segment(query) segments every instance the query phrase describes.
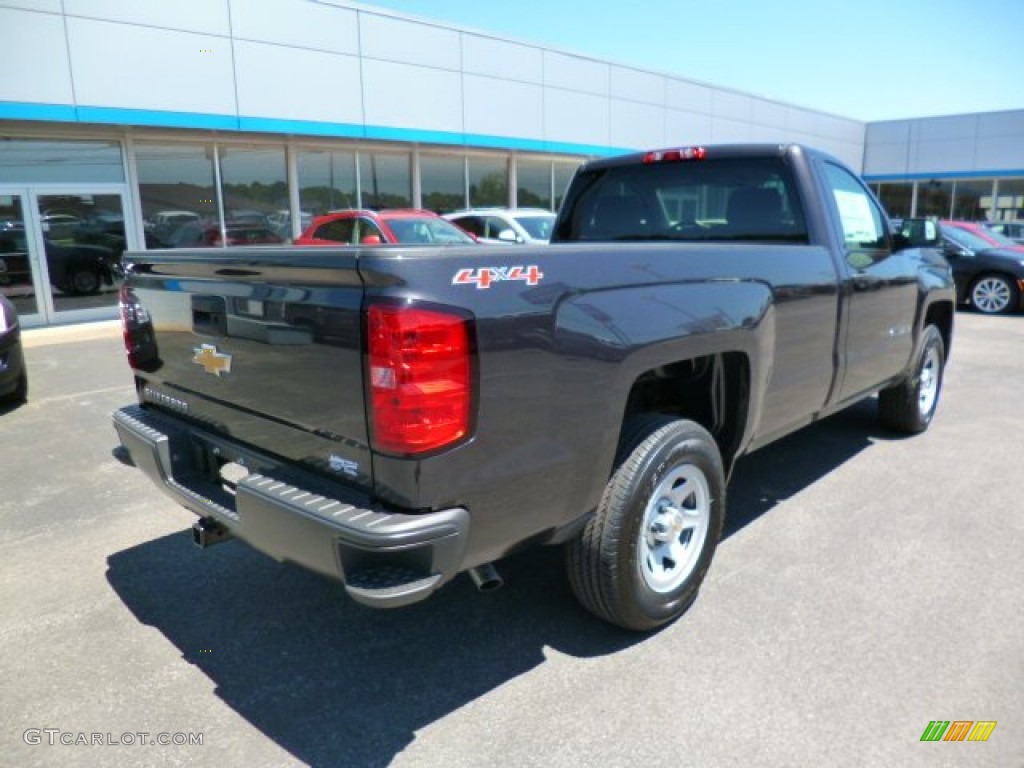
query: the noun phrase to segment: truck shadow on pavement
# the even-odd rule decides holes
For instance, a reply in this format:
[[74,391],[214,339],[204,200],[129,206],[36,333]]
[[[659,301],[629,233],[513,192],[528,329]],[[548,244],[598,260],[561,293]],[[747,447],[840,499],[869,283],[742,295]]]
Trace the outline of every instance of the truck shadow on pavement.
[[[194,548],[189,532],[183,531],[113,554],[108,560],[108,582],[140,622],[156,628],[215,684],[218,697],[298,760],[313,765],[386,766],[415,740],[416,732],[544,663],[546,647],[574,657],[587,658],[613,653],[645,640],[645,636],[620,631],[591,617],[576,604],[565,579],[560,549],[541,549],[504,559],[499,565],[507,587],[495,593],[479,594],[462,575],[426,602],[393,612],[363,608],[348,599],[341,586],[293,566],[278,564],[241,543],[232,541],[207,553]],[[855,408],[802,431],[744,460],[733,475],[726,538],[869,446],[875,437],[873,404]],[[204,703],[182,702],[197,717],[203,717]]]

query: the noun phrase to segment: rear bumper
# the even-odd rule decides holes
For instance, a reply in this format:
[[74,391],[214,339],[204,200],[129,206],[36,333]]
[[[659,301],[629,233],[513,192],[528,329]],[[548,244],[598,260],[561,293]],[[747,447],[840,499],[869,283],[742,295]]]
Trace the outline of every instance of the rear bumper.
[[6,396],[16,391],[25,370],[24,358],[20,338],[20,328],[0,336],[0,396]]
[[[469,513],[461,507],[422,514],[409,514],[389,510],[303,470],[287,466],[153,410],[131,405],[113,412],[112,419],[120,440],[136,465],[171,498],[202,517],[213,517],[234,535],[279,561],[290,561],[342,581],[348,593],[359,602],[376,607],[397,607],[424,599],[459,572],[469,533]],[[233,492],[201,471],[199,456],[210,450],[253,469],[235,485]]]

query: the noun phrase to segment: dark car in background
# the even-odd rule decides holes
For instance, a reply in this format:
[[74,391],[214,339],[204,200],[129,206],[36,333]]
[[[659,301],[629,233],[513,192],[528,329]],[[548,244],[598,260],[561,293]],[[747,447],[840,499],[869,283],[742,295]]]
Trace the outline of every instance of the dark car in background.
[[1021,299],[1024,294],[1024,247],[974,222],[941,221],[944,254],[952,268],[957,289],[958,303],[970,303],[977,311],[987,314],[1006,314],[1018,311],[1021,307]]
[[[106,285],[110,287],[121,274],[120,254],[106,246],[79,244],[59,244],[47,238],[43,240],[51,284],[66,294],[77,295],[89,295],[97,293]],[[25,230],[19,226],[0,228],[0,286],[32,285],[32,280]]]
[[27,399],[28,389],[27,369],[25,365],[20,336],[20,327],[15,306],[5,297],[0,295],[0,402],[23,402]]
[[219,224],[215,222],[191,222],[183,224],[177,228],[168,240],[163,243],[164,247],[174,248],[217,247],[224,245],[272,245],[284,243],[284,239],[271,230],[268,226],[247,221],[227,221],[223,237]]
[[1024,244],[1024,221],[1014,220],[1012,221],[1003,221],[987,222],[985,226],[992,231],[1010,239],[1019,244]]

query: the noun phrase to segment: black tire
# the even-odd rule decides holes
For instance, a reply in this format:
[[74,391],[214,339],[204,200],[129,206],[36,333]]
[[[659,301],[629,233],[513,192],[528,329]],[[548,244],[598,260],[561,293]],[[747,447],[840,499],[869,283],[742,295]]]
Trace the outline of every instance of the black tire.
[[20,376],[14,390],[0,398],[0,402],[21,404],[27,402],[28,396],[28,383],[27,374],[23,371]]
[[881,390],[878,397],[880,422],[886,427],[898,431],[911,434],[921,433],[929,427],[938,405],[944,376],[945,350],[942,335],[935,326],[930,325],[925,327],[911,377],[894,386]]
[[599,617],[624,629],[650,631],[679,617],[693,602],[711,561],[721,534],[725,507],[725,481],[721,457],[713,438],[703,427],[689,420],[645,417],[624,429],[621,452],[626,454],[609,481],[596,511],[580,535],[567,545],[567,568],[571,588],[584,607]]
[[981,275],[970,287],[970,301],[975,310],[985,314],[1010,314],[1016,311],[1020,303],[1020,294],[1017,286],[1013,280],[1005,276],[996,274]]
[[81,269],[72,272],[68,277],[67,284],[67,292],[74,295],[92,295],[99,292],[102,282],[100,274],[93,270],[87,269]]

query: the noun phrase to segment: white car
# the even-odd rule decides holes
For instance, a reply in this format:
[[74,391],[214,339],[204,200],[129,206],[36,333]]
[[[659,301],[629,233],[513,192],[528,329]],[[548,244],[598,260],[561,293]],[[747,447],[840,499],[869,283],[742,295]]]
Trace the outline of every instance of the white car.
[[457,211],[443,216],[484,243],[505,244],[545,244],[549,242],[556,216],[549,210],[530,208],[507,209],[503,208],[481,208]]

